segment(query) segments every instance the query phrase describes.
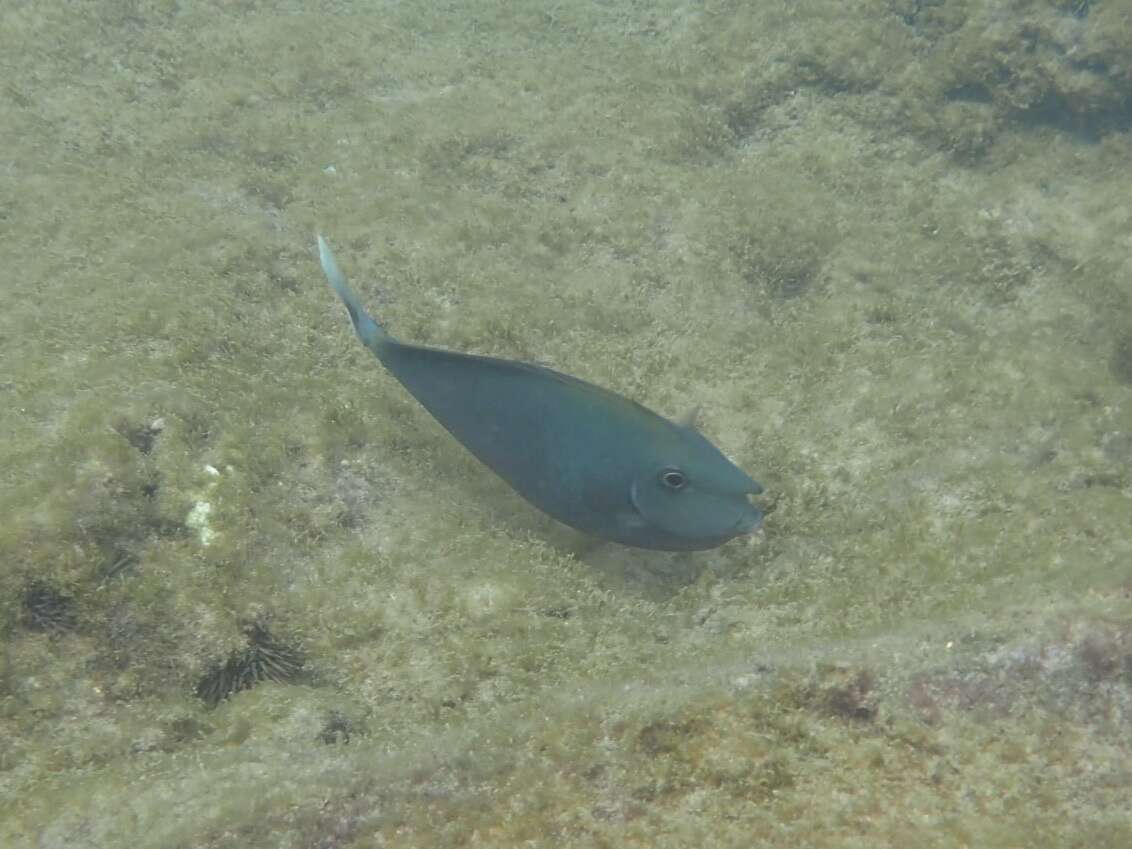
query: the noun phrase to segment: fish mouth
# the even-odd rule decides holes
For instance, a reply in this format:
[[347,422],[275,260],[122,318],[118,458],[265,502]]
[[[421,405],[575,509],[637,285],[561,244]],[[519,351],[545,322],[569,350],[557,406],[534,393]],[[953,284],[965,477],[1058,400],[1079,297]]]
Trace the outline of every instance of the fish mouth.
[[734,535],[749,535],[754,533],[761,529],[763,515],[761,511],[753,505],[748,505],[749,509],[738,519],[733,528]]

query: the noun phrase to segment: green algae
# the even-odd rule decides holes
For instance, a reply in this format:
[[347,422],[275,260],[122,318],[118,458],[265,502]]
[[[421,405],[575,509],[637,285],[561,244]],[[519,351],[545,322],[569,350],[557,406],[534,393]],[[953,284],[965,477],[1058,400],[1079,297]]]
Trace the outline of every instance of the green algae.
[[[1129,20],[1118,4],[814,3],[785,9],[728,3],[648,8],[490,4],[442,9],[297,7],[275,17],[240,2],[209,11],[166,3],[12,6],[4,14],[4,267],[0,569],[0,842],[10,846],[449,845],[941,845],[1128,846],[1129,603],[1129,419]],[[455,447],[353,346],[308,249],[316,226],[335,233],[384,319],[406,339],[547,362],[674,414],[699,405],[705,429],[770,490],[766,536],[701,557],[655,557],[587,546],[526,508]],[[211,707],[195,695],[203,677],[245,651],[254,621],[303,651],[302,680],[261,680]],[[38,627],[27,600],[68,599],[62,627]]]

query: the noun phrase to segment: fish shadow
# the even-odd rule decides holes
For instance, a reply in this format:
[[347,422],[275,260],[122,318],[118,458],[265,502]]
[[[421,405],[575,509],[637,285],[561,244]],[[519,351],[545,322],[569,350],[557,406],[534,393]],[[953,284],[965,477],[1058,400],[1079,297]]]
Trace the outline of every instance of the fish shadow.
[[525,532],[533,534],[558,550],[570,556],[589,569],[604,588],[621,595],[630,595],[654,602],[666,601],[688,586],[698,581],[711,564],[712,558],[703,552],[668,552],[629,548],[615,543],[589,537],[560,525],[549,522],[536,529],[525,527]]

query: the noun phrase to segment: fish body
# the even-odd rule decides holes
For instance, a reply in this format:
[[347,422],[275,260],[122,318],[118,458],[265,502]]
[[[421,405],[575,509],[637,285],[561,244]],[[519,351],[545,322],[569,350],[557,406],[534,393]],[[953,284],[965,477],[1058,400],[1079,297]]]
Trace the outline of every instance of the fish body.
[[360,340],[444,428],[531,504],[562,523],[596,537],[639,548],[676,551],[709,549],[757,528],[762,514],[747,498],[763,489],[695,429],[669,421],[639,404],[601,387],[538,365],[409,344],[394,339],[364,309],[341,273],[325,239],[318,237],[320,263],[332,287],[344,303]]

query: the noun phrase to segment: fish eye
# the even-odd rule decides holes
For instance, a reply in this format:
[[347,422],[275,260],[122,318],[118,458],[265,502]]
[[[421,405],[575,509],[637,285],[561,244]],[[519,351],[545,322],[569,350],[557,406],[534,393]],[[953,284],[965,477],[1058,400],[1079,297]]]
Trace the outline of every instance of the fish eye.
[[683,488],[687,483],[686,475],[680,470],[675,468],[664,468],[659,475],[659,481],[665,488],[673,491],[677,491]]

